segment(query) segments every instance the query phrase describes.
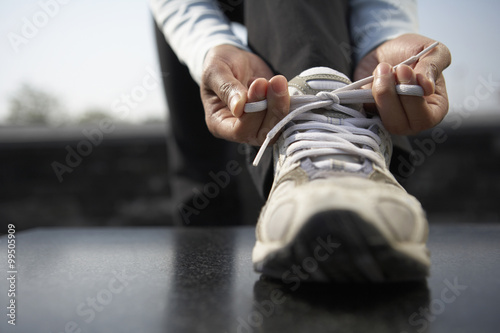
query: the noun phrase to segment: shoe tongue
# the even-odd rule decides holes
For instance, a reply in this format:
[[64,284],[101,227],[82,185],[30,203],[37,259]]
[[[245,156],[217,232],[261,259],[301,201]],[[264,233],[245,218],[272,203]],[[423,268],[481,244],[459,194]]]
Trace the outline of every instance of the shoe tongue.
[[289,91],[290,95],[316,94],[322,91],[331,91],[343,87],[351,82],[347,76],[337,71],[327,67],[315,67],[304,71],[298,76],[291,80],[289,84]]

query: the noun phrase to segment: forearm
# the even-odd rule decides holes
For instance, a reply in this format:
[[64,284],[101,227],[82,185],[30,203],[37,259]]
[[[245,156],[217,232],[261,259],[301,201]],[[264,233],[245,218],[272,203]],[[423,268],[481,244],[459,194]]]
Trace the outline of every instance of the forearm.
[[369,52],[379,45],[388,40],[393,39],[406,33],[416,33],[418,30],[417,0],[351,0],[351,38],[353,45],[353,59],[356,64]]
[[246,45],[234,34],[230,23],[218,7],[217,1],[207,0],[149,0],[151,9],[156,22],[164,34],[167,41],[174,51],[181,62],[187,65],[194,80],[199,84],[201,79],[204,58],[209,50],[215,46],[225,44],[233,45],[240,48],[247,50]]

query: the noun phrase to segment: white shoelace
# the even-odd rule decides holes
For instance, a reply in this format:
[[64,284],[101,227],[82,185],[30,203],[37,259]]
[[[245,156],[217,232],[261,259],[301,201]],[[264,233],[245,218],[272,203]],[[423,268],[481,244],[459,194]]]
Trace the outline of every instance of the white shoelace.
[[[299,95],[291,96],[289,114],[271,129],[253,162],[253,166],[257,166],[266,148],[270,142],[290,121],[295,120],[283,133],[287,149],[288,163],[292,163],[306,157],[319,156],[334,154],[358,156],[369,160],[381,166],[385,163],[380,153],[381,138],[370,129],[377,125],[383,128],[381,121],[378,117],[368,118],[362,113],[341,104],[374,103],[371,89],[358,89],[373,81],[373,75],[330,92],[321,92],[315,95]],[[396,85],[396,92],[401,95],[423,96],[423,89],[417,85]],[[303,114],[306,112],[322,108],[341,112],[351,118],[344,118],[329,117],[315,113]],[[246,103],[245,112],[249,113],[262,111],[267,109],[267,100],[253,103]],[[412,64],[440,43],[436,42],[418,54],[395,66],[394,69],[403,64]],[[295,121],[302,121],[300,124]]]

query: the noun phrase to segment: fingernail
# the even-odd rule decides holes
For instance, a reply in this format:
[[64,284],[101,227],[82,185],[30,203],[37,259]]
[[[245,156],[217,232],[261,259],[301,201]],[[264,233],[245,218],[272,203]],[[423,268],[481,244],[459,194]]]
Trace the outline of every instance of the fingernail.
[[230,98],[229,106],[232,113],[235,114],[235,110],[238,103],[241,99],[241,95],[238,93],[234,93]]

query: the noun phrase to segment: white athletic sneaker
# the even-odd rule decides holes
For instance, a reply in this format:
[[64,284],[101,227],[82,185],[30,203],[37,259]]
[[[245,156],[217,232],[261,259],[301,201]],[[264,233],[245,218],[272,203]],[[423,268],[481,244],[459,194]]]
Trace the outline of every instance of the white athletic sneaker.
[[428,223],[420,203],[400,186],[388,169],[392,148],[390,135],[384,128],[378,116],[366,115],[362,109],[363,97],[329,93],[351,82],[347,77],[329,68],[319,67],[304,72],[289,82],[289,90],[294,102],[294,112],[273,148],[275,173],[274,183],[266,204],[261,211],[256,231],[257,241],[253,251],[254,268],[259,272],[286,282],[299,281],[367,281],[372,282],[421,280],[427,275],[430,264],[429,254],[425,244],[428,233]]

